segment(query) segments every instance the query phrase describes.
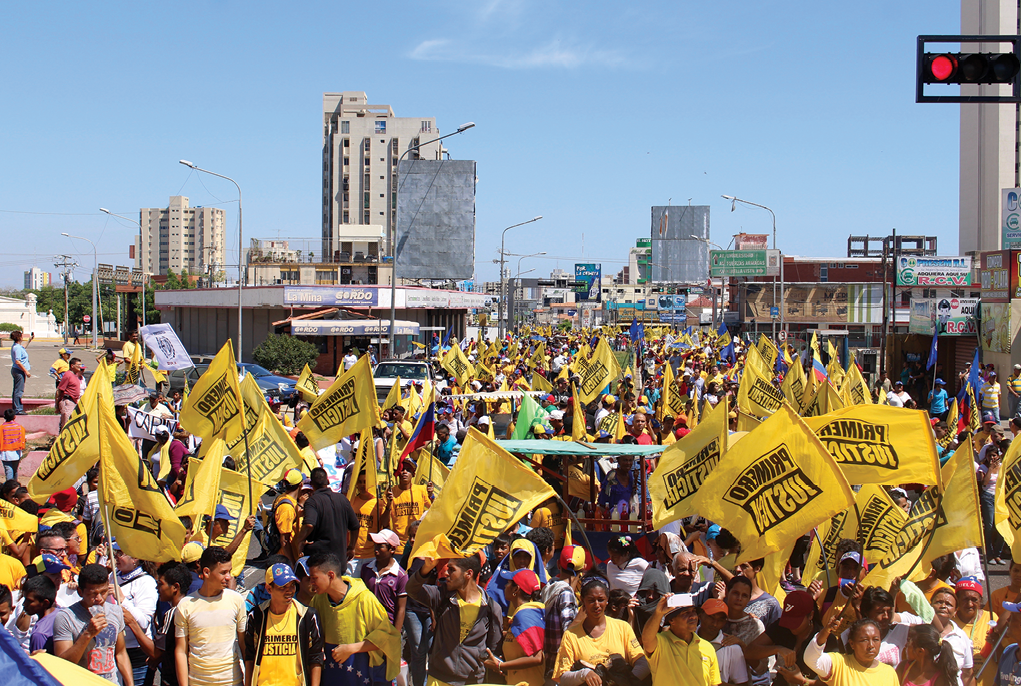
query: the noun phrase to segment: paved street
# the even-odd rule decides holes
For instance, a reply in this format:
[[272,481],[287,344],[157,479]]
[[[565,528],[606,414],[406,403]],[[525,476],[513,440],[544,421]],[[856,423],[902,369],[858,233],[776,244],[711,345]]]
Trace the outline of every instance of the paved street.
[[[51,340],[44,341],[35,340],[27,348],[29,355],[32,376],[27,379],[24,397],[45,398],[53,398],[55,389],[53,379],[49,376],[48,371],[53,362],[58,358],[57,351],[63,347],[63,343]],[[0,350],[0,397],[10,397],[12,391],[13,383],[10,371],[12,366],[10,351],[11,342],[8,336],[3,342],[3,346]],[[95,369],[98,352],[79,346],[68,346],[74,356],[80,358],[87,369]]]

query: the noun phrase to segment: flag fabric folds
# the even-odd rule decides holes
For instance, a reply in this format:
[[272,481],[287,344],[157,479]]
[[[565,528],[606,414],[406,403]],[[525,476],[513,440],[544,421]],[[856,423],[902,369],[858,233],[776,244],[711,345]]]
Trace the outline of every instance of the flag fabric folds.
[[305,401],[311,403],[315,401],[318,397],[320,392],[320,388],[314,377],[308,364],[306,364],[303,369],[296,383],[295,387]]
[[227,440],[227,428],[234,422],[240,423],[244,421],[241,410],[241,393],[238,380],[238,370],[233,353],[231,340],[229,338],[214,358],[205,372],[199,377],[182,407],[179,419],[181,426],[191,433],[207,441],[218,436]]
[[303,432],[313,448],[317,450],[336,443],[344,437],[361,431],[376,424],[379,416],[378,405],[368,355],[363,355],[348,371],[341,374],[325,392],[319,396],[296,426]]
[[173,510],[178,517],[189,516],[195,521],[203,515],[213,515],[219,496],[221,471],[225,452],[224,442],[218,438],[213,440],[200,460],[190,457],[184,491]]

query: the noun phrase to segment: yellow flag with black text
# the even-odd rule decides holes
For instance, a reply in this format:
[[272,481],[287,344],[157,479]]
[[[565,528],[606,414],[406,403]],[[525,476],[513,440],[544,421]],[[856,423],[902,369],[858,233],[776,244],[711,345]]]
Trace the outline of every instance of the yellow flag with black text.
[[801,414],[803,418],[817,417],[831,413],[843,408],[844,404],[832,383],[827,380],[820,381],[813,397],[806,404]]
[[[970,444],[965,444],[957,449],[941,470],[941,477],[944,485],[942,503],[942,514],[936,521],[931,540],[922,558],[923,563],[947,554],[973,547],[983,549],[983,529],[979,494]],[[929,571],[922,569],[922,577]]]
[[360,478],[360,474],[364,472],[366,476],[366,491],[373,495],[377,495],[377,462],[375,452],[375,441],[372,428],[362,429],[355,455],[354,469],[352,470],[347,495],[348,500],[353,500],[357,492],[357,482]]
[[139,455],[113,413],[113,396],[110,384],[99,382],[98,405],[99,409],[100,481],[99,490],[101,501],[111,505],[107,519],[108,533],[129,556],[156,562],[179,560],[186,532],[149,468]]
[[[586,427],[586,415],[577,393],[577,389],[572,382],[572,410],[573,414],[572,421],[572,441],[583,441],[588,440],[588,435]],[[490,422],[490,431],[492,431],[492,426]]]
[[772,375],[761,356],[756,348],[750,347],[747,351],[746,362],[737,397],[738,407],[744,413],[755,416],[768,416],[777,411],[784,404],[784,395],[772,382]]
[[542,478],[486,436],[471,428],[441,493],[434,502],[419,528],[411,558],[462,558],[475,554],[546,499],[556,496],[554,491]]
[[464,388],[475,374],[475,369],[458,345],[452,345],[450,349],[441,359],[441,364],[442,368],[455,378],[458,385]]
[[727,451],[728,425],[728,414],[726,403],[721,402],[707,415],[706,419],[693,430],[664,451],[655,470],[649,478],[648,486],[653,509],[653,526],[657,529],[668,523],[696,513],[693,505],[696,495],[706,480],[717,466],[721,457]]
[[30,498],[41,504],[53,494],[74,486],[99,459],[98,415],[97,394],[101,385],[110,385],[109,371],[106,363],[101,361],[91,380],[65,424],[55,439],[48,453],[27,484]]
[[925,549],[926,542],[932,534],[943,495],[943,485],[939,484],[927,488],[914,503],[900,530],[893,538],[885,555],[875,562],[862,583],[867,586],[878,586],[884,588],[889,588],[894,579],[908,575],[918,564]]
[[853,359],[844,377],[840,390],[840,395],[845,405],[846,406],[866,404],[873,404],[868,385]]
[[840,466],[849,482],[856,484],[903,484],[907,483],[934,484],[939,483],[939,464],[931,428],[924,411],[873,405],[855,405],[822,416],[805,418],[805,422],[813,431]]
[[1003,457],[995,489],[995,498],[994,519],[995,525],[1007,545],[1011,548],[1013,560],[1021,560],[1021,501],[1021,440],[1014,440]]
[[385,411],[391,408],[401,405],[401,380],[398,375],[387,396],[381,408],[381,411]]
[[262,412],[249,434],[247,444],[241,443],[232,454],[238,471],[246,473],[250,466],[252,478],[268,485],[276,484],[288,469],[301,467],[303,460],[300,451],[286,429],[269,410]]
[[605,338],[600,339],[590,359],[580,354],[576,357],[575,372],[582,378],[578,390],[581,400],[586,404],[591,402],[614,380],[620,376],[620,367]]
[[853,493],[838,465],[805,423],[788,404],[782,407],[726,452],[708,478],[703,482],[693,505],[700,515],[732,532],[743,545],[738,561],[758,558],[781,550],[794,539],[853,504]]
[[318,450],[336,443],[346,436],[357,433],[378,423],[379,415],[377,399],[368,355],[363,355],[350,369],[339,376],[329,388],[316,400],[298,423],[297,428],[302,431],[314,449]]
[[756,347],[761,357],[769,369],[774,369],[780,352],[770,339],[760,332]]
[[799,358],[796,355],[785,376],[780,389],[787,401],[800,413],[804,406],[804,400],[806,384],[806,377],[804,369]]
[[214,358],[207,369],[199,378],[182,407],[179,418],[181,427],[206,441],[218,436],[227,440],[228,427],[235,422],[242,422],[240,401],[241,393],[238,380],[238,370],[235,360],[230,339],[228,339]]
[[308,364],[306,364],[303,369],[295,385],[295,387],[305,401],[310,403],[315,401],[318,397],[320,390],[318,383],[315,379]]
[[807,586],[817,579],[821,580],[826,588],[833,585],[838,577],[837,567],[839,562],[836,558],[836,545],[842,539],[856,539],[858,518],[853,507],[835,514],[828,520],[819,524],[816,528],[802,574],[802,583]]
[[221,438],[212,440],[207,447],[203,445],[205,451],[202,459],[189,458],[184,492],[174,508],[175,514],[179,517],[187,516],[201,524],[198,518],[204,515],[213,515],[219,496],[221,470],[225,454],[225,445]]
[[[266,487],[253,479],[250,488],[248,478],[244,474],[221,467],[219,499],[216,505],[223,505],[234,519],[230,520],[227,532],[212,541],[211,545],[224,547],[230,544],[253,511],[249,495],[249,488],[255,493],[260,493]],[[235,577],[240,574],[246,563],[251,537],[250,532],[244,538],[232,557],[232,573]]]

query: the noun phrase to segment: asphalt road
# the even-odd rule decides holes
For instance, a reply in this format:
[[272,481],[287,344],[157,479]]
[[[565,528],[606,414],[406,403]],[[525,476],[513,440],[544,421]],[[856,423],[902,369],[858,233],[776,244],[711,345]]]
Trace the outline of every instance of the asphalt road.
[[[30,369],[31,376],[26,381],[24,397],[39,398],[53,398],[55,393],[54,379],[48,375],[49,368],[58,357],[57,351],[64,346],[62,342],[37,340],[30,343],[26,348],[29,354]],[[12,362],[10,354],[11,341],[6,337],[0,350],[0,397],[10,397],[13,386],[13,380],[11,374]],[[99,352],[80,346],[69,346],[73,356],[80,358],[87,369],[96,369]]]

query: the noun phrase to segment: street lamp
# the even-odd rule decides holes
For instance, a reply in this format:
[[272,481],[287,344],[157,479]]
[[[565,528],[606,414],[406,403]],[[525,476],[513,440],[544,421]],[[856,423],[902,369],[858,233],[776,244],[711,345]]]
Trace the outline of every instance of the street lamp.
[[[94,252],[94,267],[92,279],[92,339],[93,349],[98,349],[97,320],[98,282],[98,254],[95,244],[90,240],[83,237],[71,235],[63,231],[60,235],[73,239],[88,241],[92,245]],[[67,319],[67,313],[65,310],[65,322]]]
[[240,363],[242,359],[242,290],[244,275],[243,256],[244,252],[242,238],[243,233],[242,220],[242,192],[240,186],[233,178],[208,170],[199,167],[187,160],[179,160],[179,163],[188,167],[195,171],[206,173],[233,182],[237,189],[239,194],[239,226],[238,230],[239,238],[239,259],[238,290],[238,337],[236,356],[237,362]]
[[[526,258],[546,255],[546,252],[539,252],[534,254],[524,255],[519,255],[519,259],[517,265],[517,273],[515,277],[518,280],[517,285],[517,290],[523,290],[520,281],[520,277],[525,273],[529,273],[536,270],[535,269],[531,269],[526,272],[521,272],[521,261]],[[516,314],[518,307],[516,296],[515,303],[515,311],[512,315],[516,325]]]
[[[717,311],[715,285],[712,280],[711,265],[710,266],[710,270],[709,283],[713,292],[711,295],[712,299],[712,308],[713,328],[717,328]],[[720,245],[706,238],[698,236],[694,234],[689,234],[690,239],[701,241],[709,245],[714,246],[720,250],[724,250]],[[721,289],[721,311],[722,309],[722,287]]]
[[[105,208],[99,208],[101,212],[116,217],[129,221],[135,224],[139,227],[139,235],[140,239],[139,246],[139,263],[142,268],[142,327],[146,327],[146,312],[147,306],[146,283],[146,274],[141,254],[143,233],[141,222],[132,218],[112,212]],[[140,338],[140,343],[143,343],[143,354],[144,352],[144,342]]]
[[[731,211],[735,211],[737,202],[763,209],[769,211],[772,217],[772,227],[773,249],[777,250],[776,235],[776,227],[775,214],[772,209],[764,205],[741,199],[734,196],[726,195],[722,195],[723,198],[731,201],[732,206]],[[781,253],[779,266],[780,284],[780,293],[779,322],[780,330],[783,331],[784,323],[784,263],[782,254]],[[775,278],[774,281],[774,305],[776,301],[775,290]],[[774,339],[775,337],[775,322],[774,324]]]
[[500,264],[500,297],[499,320],[499,335],[502,340],[505,332],[504,319],[504,302],[506,294],[506,282],[504,272],[505,254],[505,235],[508,230],[543,219],[542,214],[531,219],[508,227],[503,230],[501,235]]
[[[396,359],[395,348],[396,295],[397,261],[397,233],[400,210],[400,204],[398,199],[395,215],[394,225],[391,230],[390,244],[391,258],[391,285],[390,296],[391,300],[390,317],[390,324],[388,328],[388,354],[390,358]],[[412,151],[461,133],[475,126],[475,122],[468,122],[458,127],[456,131],[436,138],[426,142],[413,145],[403,152],[398,159],[397,166],[398,174],[400,164],[406,155]],[[398,189],[394,192],[399,192],[399,182]]]

